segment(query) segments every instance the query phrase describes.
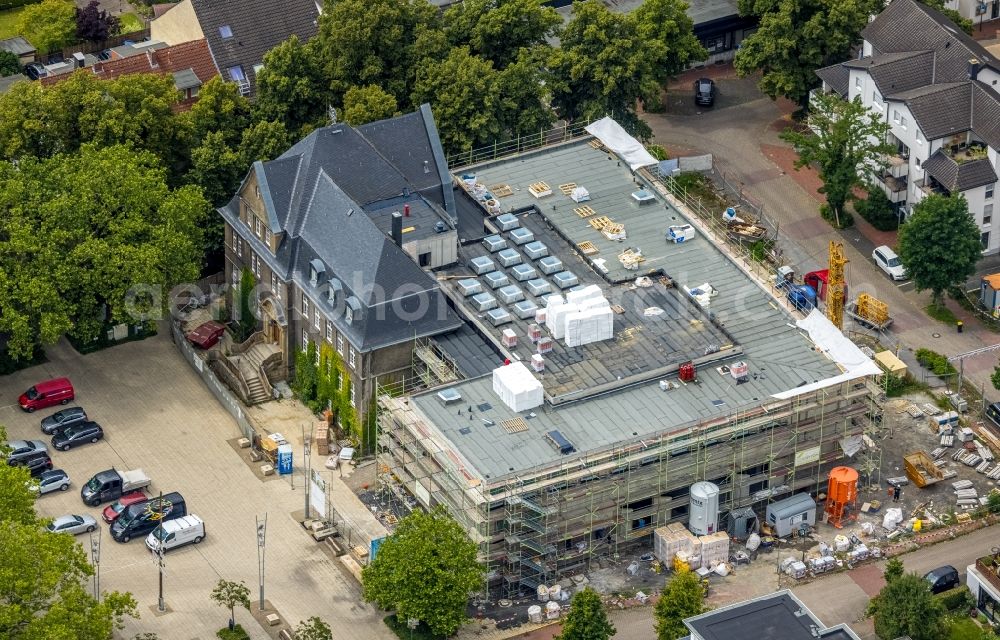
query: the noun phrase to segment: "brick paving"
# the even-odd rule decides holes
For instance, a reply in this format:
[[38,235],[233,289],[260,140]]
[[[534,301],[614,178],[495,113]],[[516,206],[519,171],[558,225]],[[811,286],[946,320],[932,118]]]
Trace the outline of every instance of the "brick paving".
[[[99,518],[99,509],[83,507],[78,494],[81,483],[94,473],[107,468],[143,468],[153,480],[153,491],[179,491],[185,496],[188,511],[205,519],[207,535],[203,543],[178,549],[166,554],[165,599],[171,613],[154,615],[157,599],[157,571],[141,539],[122,545],[111,540],[102,524],[101,588],[105,590],[129,590],[137,597],[141,619],[129,621],[122,638],[150,630],[166,640],[209,640],[226,622],[228,614],[209,600],[209,594],[218,578],[246,581],[257,599],[257,555],[254,516],[268,514],[265,596],[292,624],[316,614],[333,625],[338,638],[353,640],[386,639],[395,637],[381,622],[382,614],[361,601],[359,585],[323,547],[312,540],[291,515],[304,507],[301,477],[293,490],[286,480],[260,482],[226,441],[240,435],[237,426],[179,354],[164,330],[156,337],[80,357],[65,341],[47,351],[50,362],[0,378],[0,396],[8,403],[35,381],[64,375],[70,377],[77,389],[77,403],[106,428],[105,440],[66,452],[53,452],[54,466],[67,470],[74,484],[68,492],[41,496],[37,508],[43,516],[86,512]],[[38,420],[55,409],[25,414],[13,403],[0,408],[0,423],[6,424],[10,438],[39,438]],[[237,611],[237,619],[256,640],[270,637],[246,611]]]

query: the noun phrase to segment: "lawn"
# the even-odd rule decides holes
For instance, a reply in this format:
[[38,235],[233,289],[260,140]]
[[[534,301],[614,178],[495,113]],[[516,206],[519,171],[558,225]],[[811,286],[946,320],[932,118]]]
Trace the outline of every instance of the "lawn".
[[952,311],[943,305],[937,305],[932,303],[925,308],[925,313],[933,319],[946,324],[955,326],[957,318]]
[[143,30],[145,26],[141,18],[136,13],[125,13],[120,16],[120,33],[125,34]]
[[961,617],[957,616],[949,620],[949,633],[948,640],[988,640],[998,637],[986,631],[978,624],[973,620],[967,617]]
[[24,7],[0,11],[0,39],[5,39],[19,35],[17,28],[17,24],[20,14],[24,9]]

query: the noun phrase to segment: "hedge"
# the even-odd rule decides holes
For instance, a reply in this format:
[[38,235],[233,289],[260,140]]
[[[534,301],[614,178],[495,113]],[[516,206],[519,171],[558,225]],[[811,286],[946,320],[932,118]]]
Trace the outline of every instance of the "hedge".
[[946,356],[928,349],[921,348],[914,353],[919,364],[933,372],[936,375],[941,376],[952,375],[958,372],[954,366],[947,360]]
[[8,10],[17,8],[28,5],[40,3],[42,0],[0,0],[0,11]]

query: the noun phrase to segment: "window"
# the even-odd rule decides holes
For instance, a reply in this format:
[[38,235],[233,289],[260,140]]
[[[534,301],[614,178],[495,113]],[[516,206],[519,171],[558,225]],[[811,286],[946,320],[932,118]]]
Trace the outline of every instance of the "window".
[[336,341],[338,354],[339,352],[342,356],[344,352],[344,339],[342,335],[338,335]]
[[898,110],[894,109],[893,112],[893,121],[898,124],[900,123],[901,119],[901,117]]
[[320,363],[321,355],[321,350],[317,347],[315,350],[315,361],[314,361],[316,366],[319,367]]
[[993,208],[993,204],[988,204],[984,206],[982,224],[990,224],[992,216]]
[[262,237],[262,224],[260,218],[255,216],[254,221],[254,227],[255,233],[258,237]]
[[981,244],[984,251],[989,247],[990,237],[990,232],[983,232],[981,235]]
[[702,42],[706,50],[711,54],[729,50],[726,34],[723,34],[718,36],[707,38]]
[[314,327],[318,330],[320,330],[322,325],[322,319],[318,307],[317,307],[315,311],[314,318]]
[[995,185],[996,184],[987,186],[985,193],[985,199],[991,199],[994,197]]
[[900,123],[899,121],[900,126],[904,131],[905,129],[906,131],[908,122],[906,118],[902,116],[900,116]]
[[276,275],[273,272],[270,277],[270,284],[272,293],[276,292],[278,288],[278,283]]
[[302,311],[303,317],[308,320],[309,316],[309,300],[303,295],[302,302]]
[[260,262],[256,253],[251,253],[251,270],[255,276],[260,277]]
[[916,137],[916,142],[919,146],[923,144],[923,138],[921,133],[918,129],[915,133]]
[[242,66],[235,66],[227,69],[227,73],[229,77],[230,81],[237,83],[241,94],[244,95],[249,95],[250,90],[250,86]]
[[219,27],[219,31],[220,37],[224,39],[228,39],[233,37],[232,29],[231,29],[230,25],[223,25]]
[[349,363],[350,367],[355,368],[356,364],[356,352],[353,348],[353,346],[349,346]]
[[350,387],[350,404],[352,407],[356,407],[356,390],[355,385],[351,384]]
[[859,90],[863,89],[862,88],[862,79],[860,75],[859,75],[855,77],[855,88]]
[[873,91],[872,95],[872,99],[873,105],[876,109],[881,110],[883,109],[882,101],[877,91]]
[[333,323],[330,321],[326,321],[326,341],[332,344],[333,340]]
[[265,227],[264,232],[264,241],[270,248],[272,236],[271,232],[269,228]]
[[309,342],[308,337],[308,332],[304,327],[302,330],[302,350],[307,352]]
[[243,243],[241,237],[236,237],[234,243],[236,251],[238,257],[242,258],[243,254]]
[[259,185],[254,184],[254,190],[256,198],[260,199],[260,194]]

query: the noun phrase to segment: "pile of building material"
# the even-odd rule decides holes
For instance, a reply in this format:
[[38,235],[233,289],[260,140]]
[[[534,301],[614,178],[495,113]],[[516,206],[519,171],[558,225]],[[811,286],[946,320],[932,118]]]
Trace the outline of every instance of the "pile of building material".
[[958,507],[969,508],[979,506],[978,492],[973,486],[972,482],[968,480],[960,480],[952,483],[953,490],[957,499],[956,503]]
[[549,296],[546,303],[545,323],[555,339],[564,339],[566,346],[573,347],[614,338],[614,312],[599,286],[591,285],[578,290],[568,292],[564,298],[557,295]]
[[654,555],[667,566],[674,565],[675,559],[685,563],[692,569],[703,568],[713,570],[718,566],[727,562],[729,557],[730,541],[728,533],[722,531],[703,536],[695,536],[682,523],[672,523],[654,530]]
[[540,406],[544,400],[544,393],[542,385],[522,362],[518,362],[502,366],[493,371],[493,390],[508,407],[517,412],[525,411]]
[[730,540],[728,532],[720,531],[715,533],[699,537],[701,544],[701,566],[713,569],[720,564],[727,562],[729,557]]

